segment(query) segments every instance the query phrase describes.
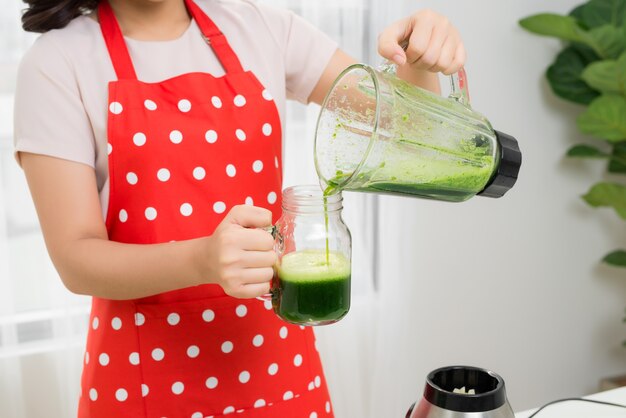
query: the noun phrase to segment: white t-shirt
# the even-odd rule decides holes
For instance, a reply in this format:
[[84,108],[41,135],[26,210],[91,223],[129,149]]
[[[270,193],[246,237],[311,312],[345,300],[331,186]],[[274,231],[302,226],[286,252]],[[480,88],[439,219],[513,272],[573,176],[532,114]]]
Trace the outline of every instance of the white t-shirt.
[[[50,31],[40,36],[22,60],[18,75],[15,104],[14,143],[19,163],[19,151],[48,155],[89,165],[95,169],[103,212],[107,209],[109,192],[106,127],[107,123],[107,86],[116,76],[98,22],[87,16],[79,16],[62,29]],[[334,41],[300,17],[287,10],[276,9],[253,0],[195,0],[198,4],[223,32],[246,70],[251,70],[274,97],[284,124],[286,98],[291,98],[305,103],[338,46]],[[196,23],[192,21],[188,29],[177,39],[169,41],[141,41],[125,38],[139,81],[156,82],[190,72],[206,72],[216,76],[223,76],[223,69],[210,47],[206,44]]]

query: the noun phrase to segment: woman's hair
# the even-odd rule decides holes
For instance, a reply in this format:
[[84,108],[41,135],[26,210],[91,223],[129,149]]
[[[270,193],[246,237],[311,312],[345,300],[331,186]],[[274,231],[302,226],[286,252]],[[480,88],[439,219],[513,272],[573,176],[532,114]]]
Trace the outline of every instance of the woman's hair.
[[22,17],[22,28],[27,31],[42,33],[54,29],[64,28],[71,20],[78,16],[94,9],[97,7],[99,0],[23,0],[28,6]]

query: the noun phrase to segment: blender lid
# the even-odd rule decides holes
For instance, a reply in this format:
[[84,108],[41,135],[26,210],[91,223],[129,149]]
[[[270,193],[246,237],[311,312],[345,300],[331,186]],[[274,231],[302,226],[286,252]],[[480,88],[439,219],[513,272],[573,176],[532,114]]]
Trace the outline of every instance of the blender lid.
[[516,182],[522,161],[522,155],[517,141],[514,137],[496,130],[496,138],[498,142],[500,153],[500,159],[498,167],[487,186],[480,192],[476,195],[495,198],[502,197],[507,191],[513,187]]

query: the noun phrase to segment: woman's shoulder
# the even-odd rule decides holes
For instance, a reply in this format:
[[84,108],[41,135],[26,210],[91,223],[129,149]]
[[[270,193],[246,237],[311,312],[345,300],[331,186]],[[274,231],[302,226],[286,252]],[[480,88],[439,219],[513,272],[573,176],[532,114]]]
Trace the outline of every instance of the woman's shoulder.
[[75,57],[93,51],[94,44],[101,41],[101,34],[99,24],[91,17],[84,15],[72,20],[67,26],[58,29],[54,29],[40,35],[26,52],[22,59],[22,66],[27,65],[34,65],[53,62],[70,61],[74,61]]

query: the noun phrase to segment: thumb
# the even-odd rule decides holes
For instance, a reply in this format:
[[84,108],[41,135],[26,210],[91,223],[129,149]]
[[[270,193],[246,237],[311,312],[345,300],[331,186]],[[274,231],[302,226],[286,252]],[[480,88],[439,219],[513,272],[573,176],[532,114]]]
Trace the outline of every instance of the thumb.
[[404,65],[406,62],[406,55],[404,50],[400,44],[408,39],[407,29],[409,28],[409,18],[404,18],[387,27],[380,35],[378,39],[378,53],[383,57],[393,62],[398,65]]
[[248,205],[239,205],[232,208],[223,220],[223,223],[227,223],[239,225],[245,228],[261,228],[269,226],[272,224],[272,212],[266,209]]

